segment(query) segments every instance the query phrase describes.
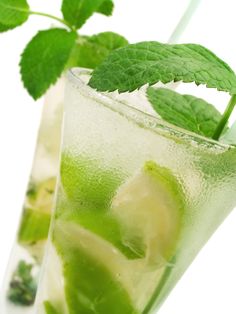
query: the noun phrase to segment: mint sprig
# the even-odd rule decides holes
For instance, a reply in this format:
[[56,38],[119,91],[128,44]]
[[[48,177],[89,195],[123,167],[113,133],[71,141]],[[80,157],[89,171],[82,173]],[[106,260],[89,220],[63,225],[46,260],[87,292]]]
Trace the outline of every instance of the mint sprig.
[[[23,53],[20,64],[20,69],[23,81],[26,88],[35,100],[36,99],[43,95],[51,84],[55,83],[57,79],[62,73],[69,57],[72,49],[77,37],[75,33],[67,31],[63,29],[55,28],[56,29],[47,30],[38,32],[36,36],[29,43]],[[49,66],[51,70],[47,70]]]
[[210,51],[202,46],[194,44],[179,44],[173,45],[156,42],[144,42],[136,44],[129,45],[110,54],[108,58],[94,71],[89,84],[100,91],[112,91],[117,90],[120,92],[132,91],[141,87],[146,84],[152,85],[158,82],[167,83],[173,81],[194,82],[198,85],[202,84],[208,87],[213,88],[233,94],[236,93],[236,75],[229,66]]
[[64,17],[54,16],[48,13],[32,11],[26,0],[0,0],[0,32],[5,32],[23,24],[31,14],[49,18],[61,24],[64,28],[53,28],[49,30],[39,31],[28,44],[21,55],[20,70],[23,83],[30,95],[36,100],[43,95],[51,85],[55,83],[65,69],[69,67],[81,66],[93,68],[100,64],[103,60],[112,50],[127,45],[125,38],[117,34],[110,32],[103,33],[89,37],[78,35],[77,30],[95,13],[101,13],[107,16],[111,15],[114,7],[113,0],[62,0],[61,10]]
[[203,136],[209,137],[211,138],[213,136],[214,132],[222,117],[220,113],[215,107],[204,100],[191,95],[182,95],[174,91],[164,88],[155,88],[149,87],[147,90],[147,96],[153,108],[163,119],[172,124],[185,129]]
[[29,16],[29,6],[26,0],[0,0],[0,32],[5,30],[12,29],[26,22]]

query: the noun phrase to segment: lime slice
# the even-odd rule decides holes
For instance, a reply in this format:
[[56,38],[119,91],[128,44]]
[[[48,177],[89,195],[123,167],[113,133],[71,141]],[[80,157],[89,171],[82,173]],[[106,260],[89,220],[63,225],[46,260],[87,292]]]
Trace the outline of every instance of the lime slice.
[[146,259],[148,264],[156,266],[166,264],[173,254],[177,242],[181,224],[181,218],[184,206],[184,198],[182,189],[180,184],[171,172],[167,169],[159,166],[153,161],[148,161],[145,165],[141,172],[137,174],[127,182],[121,186],[113,200],[112,207],[112,212],[122,226],[123,241],[126,245],[131,247],[134,245],[133,241],[135,233],[141,239],[146,248]]
[[79,202],[85,206],[93,207],[97,210],[105,210],[108,208],[113,196],[121,181],[120,174],[117,174],[116,170],[111,168],[102,166],[98,160],[91,159],[86,156],[74,156],[69,153],[64,153],[61,162],[61,180],[65,193],[70,200]]

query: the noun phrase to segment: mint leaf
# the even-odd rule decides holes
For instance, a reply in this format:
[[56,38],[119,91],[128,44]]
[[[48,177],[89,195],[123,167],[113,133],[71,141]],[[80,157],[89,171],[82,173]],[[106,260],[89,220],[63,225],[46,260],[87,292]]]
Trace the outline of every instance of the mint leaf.
[[70,60],[67,65],[68,67],[77,66],[94,69],[97,66],[108,56],[110,52],[116,49],[127,45],[128,41],[122,36],[112,32],[105,32],[89,37],[80,37],[73,50]]
[[221,114],[214,106],[208,103],[204,100],[190,95],[182,95],[178,93],[168,89],[162,88],[154,89],[156,88],[149,87],[147,91],[147,96],[152,105],[154,109],[164,120],[177,126],[201,135],[211,138],[221,118]]
[[62,73],[68,60],[77,37],[76,33],[67,31],[63,29],[57,28],[38,32],[34,38],[29,43],[23,53],[20,64],[21,75],[24,85],[32,97],[36,99],[44,94],[51,84],[55,83],[57,79]]
[[[123,286],[119,277],[110,271],[107,265],[94,256],[93,252],[94,248],[90,245],[82,246],[78,240],[81,236],[78,224],[66,223],[60,228],[59,223],[54,229],[53,236],[53,240],[62,264],[63,271],[65,298],[66,304],[68,309],[68,313],[73,314],[128,314],[135,314],[142,313],[134,308],[133,301],[130,297],[126,287]],[[107,264],[112,262],[107,259]],[[98,245],[98,251],[100,248],[98,243]]]
[[26,1],[27,0],[0,0],[0,32],[15,28],[16,27],[22,24],[28,19],[29,13],[29,7]]
[[93,13],[100,10],[102,5],[104,5],[104,2],[106,2],[109,0],[63,0],[62,7],[61,9],[65,20],[68,22],[77,29],[81,28],[82,26]]
[[232,126],[221,136],[220,141],[221,142],[225,143],[226,144],[232,145],[236,145],[236,122],[234,122]]
[[8,293],[8,299],[15,304],[24,305],[32,305],[34,302],[36,294],[36,282],[32,275],[32,271],[33,265],[29,264],[28,264],[24,261],[20,261],[14,273],[10,283],[10,287]]
[[101,91],[111,91],[118,90],[119,92],[132,91],[148,83],[152,85],[158,82],[167,83],[173,81],[194,82],[198,85],[203,84],[210,88],[214,88],[234,94],[236,93],[236,76],[230,67],[210,51],[202,46],[194,44],[179,44],[177,45],[163,44],[156,42],[144,42],[136,44],[130,45],[117,50],[110,54],[104,62],[94,71],[89,85]]
[[104,15],[108,16],[112,15],[113,9],[114,9],[114,5],[112,0],[106,0],[108,1],[104,1],[102,5],[98,8],[97,12],[100,13],[104,14]]

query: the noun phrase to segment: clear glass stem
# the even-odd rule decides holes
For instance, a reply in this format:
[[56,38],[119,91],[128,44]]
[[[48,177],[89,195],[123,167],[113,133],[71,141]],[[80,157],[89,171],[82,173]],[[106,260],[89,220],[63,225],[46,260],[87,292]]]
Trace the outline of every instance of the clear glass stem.
[[199,5],[201,1],[202,0],[191,0],[186,10],[182,16],[180,20],[170,37],[168,41],[168,43],[172,44],[173,43],[177,43],[188,25],[192,17]]

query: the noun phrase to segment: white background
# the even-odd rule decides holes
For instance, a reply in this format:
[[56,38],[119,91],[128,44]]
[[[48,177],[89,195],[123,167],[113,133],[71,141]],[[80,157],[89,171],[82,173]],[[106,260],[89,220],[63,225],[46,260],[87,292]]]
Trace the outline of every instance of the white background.
[[[52,22],[45,18],[32,16],[25,25],[15,30],[0,35],[0,142],[0,189],[1,193],[0,214],[0,283],[3,277],[11,247],[13,243],[33,157],[35,143],[43,99],[34,102],[23,88],[20,79],[18,66],[19,56],[27,42],[38,30],[50,27]],[[161,314],[190,314],[208,313],[220,314],[224,313],[231,314],[236,314],[236,300],[235,296],[236,286],[236,251],[235,247],[236,231],[236,212],[234,211],[219,229],[201,252],[159,312]],[[189,0],[115,0],[116,8],[112,19],[97,15],[93,17],[82,30],[84,34],[90,34],[110,30],[118,32],[124,35],[132,42],[147,40],[167,41]],[[235,18],[236,6],[235,0],[209,0],[203,1],[187,30],[181,39],[182,42],[194,42],[203,44],[212,49],[236,70]],[[59,15],[60,0],[48,1],[44,0],[40,1],[33,0],[29,2],[34,10],[38,10]],[[219,110],[223,110],[227,99],[225,95],[209,91],[206,96],[215,102]],[[203,89],[202,93],[207,94]]]

